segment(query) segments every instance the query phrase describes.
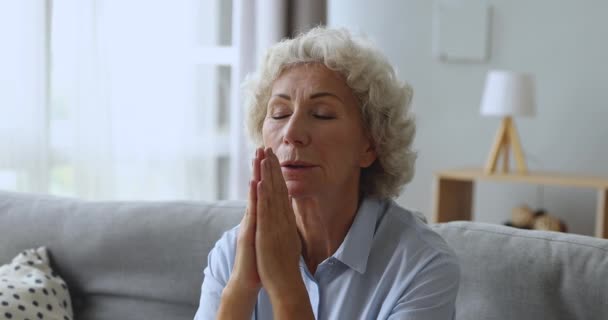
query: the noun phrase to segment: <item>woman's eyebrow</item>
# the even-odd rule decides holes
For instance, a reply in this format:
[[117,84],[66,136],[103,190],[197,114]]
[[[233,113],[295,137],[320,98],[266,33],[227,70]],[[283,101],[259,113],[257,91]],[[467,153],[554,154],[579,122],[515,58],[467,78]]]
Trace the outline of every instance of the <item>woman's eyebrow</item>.
[[[341,98],[334,94],[329,92],[318,92],[309,96],[309,99],[313,99],[325,97],[332,97],[338,100],[343,103],[345,102],[341,99]],[[291,97],[286,94],[280,93],[278,94],[272,95],[272,97],[277,97],[285,99],[289,101],[291,101]]]
[[289,95],[280,93],[281,94],[276,94],[271,97],[279,97],[290,101],[291,99],[291,97]]
[[324,97],[332,97],[338,100],[343,103],[345,102],[341,99],[341,98],[334,94],[329,92],[319,92],[311,95],[310,95],[309,99],[312,99]]

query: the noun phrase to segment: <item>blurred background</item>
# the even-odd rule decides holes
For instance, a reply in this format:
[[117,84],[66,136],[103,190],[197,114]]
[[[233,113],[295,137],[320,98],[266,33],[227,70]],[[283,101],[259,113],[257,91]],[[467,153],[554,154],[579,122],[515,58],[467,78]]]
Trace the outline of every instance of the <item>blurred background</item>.
[[[402,205],[431,216],[434,174],[448,168],[484,165],[500,119],[480,116],[479,105],[487,72],[495,68],[533,73],[536,84],[537,116],[516,121],[530,170],[568,173],[608,177],[608,81],[607,1],[592,0],[436,0],[249,0],[0,0],[0,189],[55,194],[94,200],[166,200],[183,199],[207,201],[245,198],[252,147],[245,134],[241,82],[256,67],[267,46],[318,24],[347,28],[372,40],[386,55],[401,77],[415,88],[412,106],[418,125],[415,147],[418,152],[416,175],[397,200]],[[523,203],[544,208],[566,221],[572,233],[593,234],[596,199],[595,190],[486,183],[480,183],[475,194],[475,220],[502,224],[513,207]],[[487,7],[487,24],[473,32],[483,34],[483,56],[472,59],[450,59],[437,54],[440,37],[438,6],[464,6]],[[471,44],[451,34],[451,49],[468,49]]]

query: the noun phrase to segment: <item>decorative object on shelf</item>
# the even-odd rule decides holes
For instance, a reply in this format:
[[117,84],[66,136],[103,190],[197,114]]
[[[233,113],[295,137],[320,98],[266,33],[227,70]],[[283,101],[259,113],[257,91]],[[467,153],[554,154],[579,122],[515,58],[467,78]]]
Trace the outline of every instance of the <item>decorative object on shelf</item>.
[[567,226],[562,220],[548,213],[543,209],[539,209],[534,211],[526,205],[522,205],[512,209],[511,221],[505,222],[505,225],[524,229],[543,230],[548,231],[567,232]]
[[512,147],[516,162],[517,173],[524,174],[528,173],[524,154],[521,145],[513,120],[513,116],[534,116],[536,112],[534,81],[530,74],[520,73],[511,71],[497,70],[493,70],[487,73],[484,92],[481,103],[481,114],[485,116],[503,116],[502,121],[486,164],[485,171],[486,174],[492,174],[496,173],[497,162],[502,151],[503,160],[502,173],[509,173],[509,158],[510,148]]
[[565,223],[561,220],[551,215],[547,214],[542,211],[540,211],[537,216],[534,222],[533,229],[536,230],[543,230],[552,231],[567,232],[567,227]]
[[519,228],[530,229],[534,222],[535,216],[533,211],[527,205],[523,205],[518,207],[513,208],[512,213],[512,217],[510,222],[504,223],[507,225]]

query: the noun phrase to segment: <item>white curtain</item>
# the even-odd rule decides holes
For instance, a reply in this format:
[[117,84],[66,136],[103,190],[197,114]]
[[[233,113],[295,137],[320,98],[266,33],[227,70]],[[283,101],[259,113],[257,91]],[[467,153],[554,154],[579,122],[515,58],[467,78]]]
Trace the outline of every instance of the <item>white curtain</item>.
[[2,46],[0,53],[0,188],[17,188],[30,190],[36,192],[43,192],[47,183],[48,160],[46,151],[48,142],[47,129],[48,104],[46,78],[48,65],[45,52],[47,44],[45,6],[44,1],[0,1],[0,39]]
[[214,156],[215,121],[207,111],[215,108],[203,97],[197,96],[197,89],[207,90],[209,86],[197,88],[197,77],[204,76],[188,58],[196,44],[196,19],[199,11],[195,1],[143,1],[56,0],[53,4],[52,50],[53,64],[52,110],[62,110],[50,120],[54,134],[51,140],[57,143],[57,168],[71,169],[72,194],[89,199],[188,199],[215,200],[219,197],[217,187],[217,160]]
[[228,173],[225,163],[230,154],[219,155],[230,140],[218,118],[222,111],[218,101],[229,95],[220,66],[198,66],[191,60],[195,47],[204,41],[214,41],[218,30],[201,28],[207,17],[218,13],[208,11],[208,3],[190,0],[176,1],[148,1],[56,0],[51,2],[39,1],[0,1],[0,39],[4,40],[0,66],[0,188],[21,191],[33,191],[76,196],[89,199],[186,199],[215,200],[227,196],[222,179]]
[[[244,124],[245,114],[240,85],[245,76],[254,70],[266,48],[287,35],[288,0],[190,0],[168,1],[51,0],[0,1],[0,36],[4,46],[0,53],[0,189],[41,192],[99,200],[155,200],[188,199],[196,200],[245,199],[253,147],[247,141]],[[201,52],[219,52],[218,63],[195,56]],[[227,52],[231,58],[222,57]]]

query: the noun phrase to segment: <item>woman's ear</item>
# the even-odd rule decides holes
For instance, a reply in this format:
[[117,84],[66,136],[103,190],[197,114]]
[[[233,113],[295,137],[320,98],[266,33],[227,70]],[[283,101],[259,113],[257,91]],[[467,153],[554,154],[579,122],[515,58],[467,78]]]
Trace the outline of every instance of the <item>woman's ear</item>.
[[372,165],[375,160],[376,160],[377,156],[375,149],[371,143],[367,143],[365,147],[362,151],[360,155],[360,162],[359,164],[361,168],[366,168]]

